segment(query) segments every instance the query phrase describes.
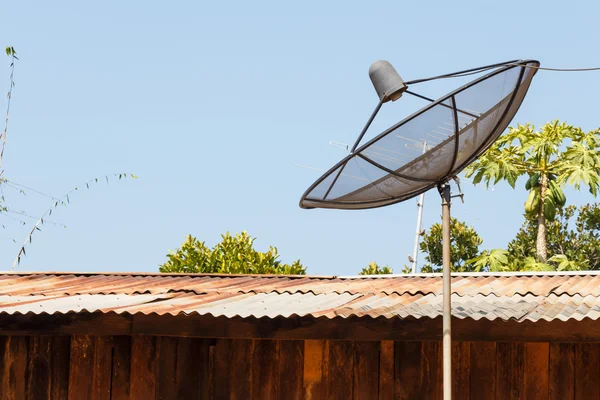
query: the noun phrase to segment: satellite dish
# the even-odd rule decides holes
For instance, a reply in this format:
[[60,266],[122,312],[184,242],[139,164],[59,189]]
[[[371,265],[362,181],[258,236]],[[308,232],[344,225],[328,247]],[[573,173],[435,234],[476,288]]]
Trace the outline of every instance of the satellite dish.
[[[389,63],[381,61],[374,63],[369,72],[380,99],[379,103],[349,155],[343,159],[311,185],[301,198],[300,207],[305,208],[366,209],[384,206],[407,200],[448,181],[489,148],[508,126],[521,104],[539,65],[538,61],[520,60],[444,75],[444,78],[493,69],[487,74],[434,101],[407,89],[409,85],[440,78],[436,77],[405,83]],[[356,148],[382,105],[389,100],[397,100],[404,93],[430,100],[430,104],[386,130],[360,147]],[[422,150],[426,142],[426,151]]]
[[[299,203],[302,208],[366,209],[389,205],[409,199],[437,186],[442,199],[443,255],[443,388],[445,400],[451,399],[451,299],[450,216],[451,190],[448,182],[455,178],[458,184],[457,174],[489,148],[507,127],[518,110],[539,67],[539,62],[534,60],[517,60],[419,80],[405,82],[388,61],[377,61],[370,67],[369,74],[379,98],[379,102],[348,155],[317,180],[303,195]],[[397,100],[405,93],[430,101],[429,105],[394,125],[360,147],[358,145],[384,103]],[[436,79],[457,77],[492,70],[492,71],[440,98],[435,100],[408,90],[408,86]]]

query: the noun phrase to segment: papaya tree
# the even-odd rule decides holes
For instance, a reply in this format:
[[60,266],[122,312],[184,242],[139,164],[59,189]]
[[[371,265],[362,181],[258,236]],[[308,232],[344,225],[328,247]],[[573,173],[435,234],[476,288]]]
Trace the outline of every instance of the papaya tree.
[[[559,210],[554,221],[547,224],[548,254],[548,262],[555,265],[557,270],[600,270],[600,204],[594,203],[578,207],[571,205]],[[534,220],[527,218],[514,239],[507,246],[508,253],[510,260],[518,260],[535,256],[535,239],[537,235],[537,225]]]
[[525,207],[526,215],[534,220],[537,226],[537,234],[535,244],[537,262],[547,263],[547,222],[555,219],[557,210],[562,208],[566,201],[564,189],[567,185],[579,190],[582,186],[586,187],[593,196],[597,195],[600,183],[598,172],[600,165],[600,129],[585,132],[580,128],[556,120],[545,124],[538,130],[531,124],[519,125],[515,128],[509,128],[508,132],[504,135],[477,160],[466,169],[466,178],[472,178],[474,185],[483,182],[488,186],[497,184],[501,181],[505,181],[514,188],[519,177],[526,176],[525,187],[529,192]]

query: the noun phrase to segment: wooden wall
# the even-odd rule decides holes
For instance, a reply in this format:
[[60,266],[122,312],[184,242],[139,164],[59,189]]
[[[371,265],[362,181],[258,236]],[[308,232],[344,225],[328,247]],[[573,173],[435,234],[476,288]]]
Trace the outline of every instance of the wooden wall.
[[[427,342],[300,341],[201,339],[148,336],[0,336],[0,399],[246,399],[441,399],[441,342]],[[453,390],[455,399],[600,399],[600,343],[522,343],[458,342],[453,344]]]

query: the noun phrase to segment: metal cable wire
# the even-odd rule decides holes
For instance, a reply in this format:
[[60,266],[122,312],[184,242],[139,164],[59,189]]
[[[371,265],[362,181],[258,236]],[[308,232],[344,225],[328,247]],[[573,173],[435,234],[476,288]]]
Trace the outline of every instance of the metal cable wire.
[[405,82],[407,86],[409,85],[426,82],[441,79],[453,78],[458,77],[467,76],[481,73],[482,72],[500,67],[508,65],[513,61],[508,61],[510,62],[491,65],[464,71],[455,72],[447,74],[432,77],[413,80]]
[[[600,70],[600,67],[584,68],[559,68],[539,67],[527,65],[526,65],[523,67],[528,68],[542,70],[550,71],[563,72],[581,72],[592,71],[596,71]],[[512,64],[506,64],[509,65],[514,65]]]
[[540,70],[559,72],[579,72],[596,71],[600,71],[600,67],[580,68],[559,68],[543,67],[528,65],[518,64],[510,62],[505,63],[493,65],[494,66],[483,67],[472,71],[455,73],[428,78],[418,79],[413,81],[405,82],[408,84],[413,84],[432,81],[435,80],[452,78],[461,77],[478,74],[489,70],[497,68],[501,66],[521,66],[525,68]]

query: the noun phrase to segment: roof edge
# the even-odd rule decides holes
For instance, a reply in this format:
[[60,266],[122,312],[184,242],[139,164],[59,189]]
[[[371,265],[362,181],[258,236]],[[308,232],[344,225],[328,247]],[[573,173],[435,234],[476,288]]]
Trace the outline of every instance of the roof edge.
[[[518,277],[541,276],[596,276],[600,275],[600,271],[592,270],[586,271],[527,271],[505,272],[469,272],[451,273],[451,277],[503,277],[514,276]],[[368,275],[355,275],[337,276],[337,278],[344,279],[377,278],[404,277],[442,277],[444,273],[416,273],[414,274],[390,274]]]
[[[305,279],[362,279],[409,278],[413,277],[430,278],[438,278],[442,277],[442,273],[391,274],[367,275],[288,275],[266,274],[219,274],[197,273],[171,273],[149,272],[86,272],[64,271],[0,271],[0,275],[14,275],[18,276],[35,275],[64,275],[87,276],[139,276],[208,277],[230,278],[241,277],[274,278]],[[542,276],[600,276],[600,271],[589,270],[591,271],[546,271],[542,272],[534,271],[502,272],[470,272],[452,273],[452,277],[509,277],[514,276],[519,277]]]
[[113,272],[109,271],[101,272],[87,272],[65,271],[0,271],[0,275],[57,275],[95,276],[99,275],[106,276],[172,276],[209,277],[250,277],[273,278],[281,277],[295,279],[307,278],[318,279],[332,279],[337,278],[337,276],[331,275],[296,275],[274,274],[235,274],[213,273],[172,273],[150,272],[119,272],[117,271]]

